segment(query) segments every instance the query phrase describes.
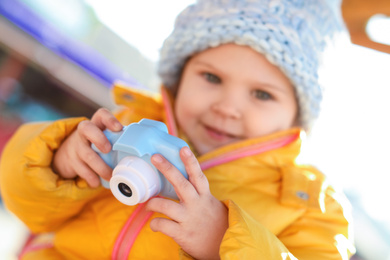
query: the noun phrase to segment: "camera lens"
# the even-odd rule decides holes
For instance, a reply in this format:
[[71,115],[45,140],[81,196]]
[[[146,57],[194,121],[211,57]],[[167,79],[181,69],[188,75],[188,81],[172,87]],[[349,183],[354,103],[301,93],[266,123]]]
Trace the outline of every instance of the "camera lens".
[[119,183],[118,186],[119,190],[123,195],[127,197],[131,197],[132,195],[132,191],[131,189],[127,184],[123,183]]

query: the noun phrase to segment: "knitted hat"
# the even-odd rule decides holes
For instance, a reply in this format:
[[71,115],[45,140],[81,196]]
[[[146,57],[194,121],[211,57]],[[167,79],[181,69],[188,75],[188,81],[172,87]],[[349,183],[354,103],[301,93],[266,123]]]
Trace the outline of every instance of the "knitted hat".
[[189,57],[206,49],[229,43],[248,46],[262,54],[273,64],[279,67],[286,75],[294,86],[299,108],[299,122],[302,127],[309,129],[314,120],[318,117],[322,95],[322,90],[318,81],[318,73],[322,51],[331,37],[335,32],[344,30],[340,9],[340,1],[336,0],[199,0],[194,4],[189,6],[178,15],[173,32],[164,42],[160,54],[160,60],[158,66],[158,72],[164,85],[170,89],[178,83],[183,66]]

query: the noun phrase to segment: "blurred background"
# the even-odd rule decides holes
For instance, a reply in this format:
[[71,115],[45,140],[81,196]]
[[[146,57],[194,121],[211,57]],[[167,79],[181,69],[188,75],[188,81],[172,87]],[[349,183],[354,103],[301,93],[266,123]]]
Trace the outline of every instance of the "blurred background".
[[[91,116],[98,107],[116,108],[110,97],[110,88],[113,82],[118,80],[130,85],[155,90],[160,86],[155,70],[159,47],[172,29],[175,15],[194,0],[152,0],[134,1],[112,0],[0,0],[0,154],[6,142],[20,124],[33,121],[50,120],[72,116]],[[390,168],[389,164],[390,130],[389,116],[390,108],[390,1],[386,0],[343,0],[342,12],[352,40],[332,55],[326,56],[327,72],[321,75],[323,83],[327,86],[322,117],[314,129],[304,150],[306,156],[322,169],[337,186],[343,189],[352,204],[354,221],[354,229],[357,252],[353,259],[372,260],[390,260],[390,211],[387,205],[390,198]],[[0,259],[17,259],[17,253],[28,231],[20,221],[4,208],[0,197]]]

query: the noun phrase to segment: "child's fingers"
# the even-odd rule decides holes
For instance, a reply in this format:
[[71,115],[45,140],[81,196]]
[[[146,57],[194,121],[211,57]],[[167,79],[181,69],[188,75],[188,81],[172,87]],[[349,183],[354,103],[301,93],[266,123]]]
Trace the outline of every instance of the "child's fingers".
[[185,201],[193,199],[197,197],[197,193],[195,189],[191,183],[182,175],[180,171],[160,154],[154,154],[151,159],[153,164],[166,178],[172,185],[174,189],[180,200],[184,200]]
[[122,125],[115,117],[110,111],[104,108],[101,108],[92,116],[91,121],[92,123],[96,124],[96,126],[102,130],[108,129],[112,131],[118,131],[122,130],[123,126]]
[[155,232],[160,232],[174,239],[180,234],[180,225],[177,223],[171,220],[164,218],[155,218],[151,220],[150,225],[151,229]]
[[98,128],[95,124],[90,121],[85,120],[85,121],[80,122],[78,125],[77,130],[82,142],[87,146],[90,146],[89,142],[95,144],[95,145],[100,151],[104,153],[108,153],[111,149],[111,145],[109,141],[100,128]]
[[180,155],[183,162],[185,166],[186,172],[187,172],[189,176],[189,180],[193,185],[199,194],[206,194],[210,193],[209,188],[209,183],[200,166],[198,161],[192,152],[188,147],[183,147],[180,151]]
[[157,212],[163,214],[168,217],[177,222],[181,222],[183,219],[181,218],[185,215],[182,206],[176,202],[168,199],[156,197],[151,199],[147,202],[146,208],[150,211]]
[[101,177],[106,180],[108,181],[111,177],[112,175],[112,171],[111,167],[107,165],[101,157],[93,150],[89,146],[84,149],[86,150],[79,152],[83,155],[81,155],[82,159],[89,167],[90,168]]
[[[74,141],[73,139],[74,149],[66,152],[67,156],[63,158],[60,164],[56,168],[57,172],[60,167],[63,178],[73,178],[78,176],[86,180],[89,186],[96,187],[100,185],[99,175],[105,179],[110,179],[112,172],[112,170],[89,145],[82,144],[82,142],[75,139]],[[65,142],[71,141],[70,139]]]
[[86,181],[90,187],[95,188],[99,186],[100,184],[100,180],[98,176],[89,166],[84,163],[83,163],[80,161],[76,162],[75,162],[74,166],[77,171],[77,174],[78,176]]

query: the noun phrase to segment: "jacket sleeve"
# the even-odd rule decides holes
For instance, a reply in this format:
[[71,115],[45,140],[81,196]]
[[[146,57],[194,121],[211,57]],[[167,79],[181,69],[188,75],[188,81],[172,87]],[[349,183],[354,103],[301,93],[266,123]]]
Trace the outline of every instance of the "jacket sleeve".
[[[279,234],[274,234],[266,227],[257,221],[238,206],[233,201],[229,200],[224,202],[229,210],[229,227],[225,234],[220,247],[220,258],[224,260],[241,259],[262,259],[285,260],[289,259],[310,260],[314,259],[319,260],[330,260],[334,259],[343,260],[347,260],[355,251],[354,247],[351,241],[348,222],[344,215],[343,210],[340,203],[331,196],[326,199],[326,212],[318,210],[309,210]],[[181,259],[194,259],[181,249],[180,256]],[[334,192],[330,188],[329,193]]]
[[3,152],[0,165],[0,188],[1,194],[7,208],[11,211],[27,225],[32,232],[49,232],[54,230],[64,222],[79,212],[88,201],[94,198],[97,194],[101,193],[102,188],[93,189],[89,188],[85,181],[79,178],[68,180],[62,179],[52,171],[51,164],[54,151],[58,148],[64,139],[76,128],[77,124],[86,118],[71,118],[54,122],[34,123],[26,124],[20,127],[8,143]]
[[[333,196],[327,196],[325,205],[326,211],[322,211],[318,209],[309,209],[299,218],[279,234],[275,235],[260,223],[256,222],[252,217],[237,206],[234,202],[230,201],[226,203],[229,209],[229,227],[224,237],[220,250],[221,259],[298,259],[302,260],[307,259],[327,260],[332,259],[348,259],[354,252],[354,248],[350,239],[349,225],[344,210],[339,202],[334,199]],[[333,193],[332,188],[326,193]]]
[[229,209],[229,227],[223,239],[220,249],[220,253],[221,259],[296,259],[276,236],[269,231],[266,227],[262,225],[241,209],[232,201],[225,202]]

